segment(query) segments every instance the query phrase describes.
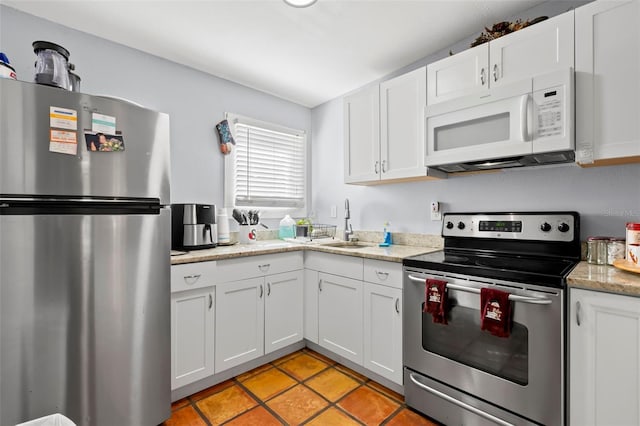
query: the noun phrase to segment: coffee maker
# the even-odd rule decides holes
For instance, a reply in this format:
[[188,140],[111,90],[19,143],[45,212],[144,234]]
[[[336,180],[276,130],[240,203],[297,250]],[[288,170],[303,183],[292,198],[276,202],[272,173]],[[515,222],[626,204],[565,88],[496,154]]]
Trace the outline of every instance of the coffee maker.
[[172,249],[177,250],[193,250],[217,247],[216,206],[208,204],[171,204],[172,224]]

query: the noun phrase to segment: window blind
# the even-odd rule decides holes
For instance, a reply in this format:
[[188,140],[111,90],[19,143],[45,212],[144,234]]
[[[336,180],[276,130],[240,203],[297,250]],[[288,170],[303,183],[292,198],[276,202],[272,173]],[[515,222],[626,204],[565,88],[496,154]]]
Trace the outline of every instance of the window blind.
[[300,208],[304,207],[305,199],[305,134],[288,133],[276,131],[236,121],[235,126],[235,206],[242,206]]

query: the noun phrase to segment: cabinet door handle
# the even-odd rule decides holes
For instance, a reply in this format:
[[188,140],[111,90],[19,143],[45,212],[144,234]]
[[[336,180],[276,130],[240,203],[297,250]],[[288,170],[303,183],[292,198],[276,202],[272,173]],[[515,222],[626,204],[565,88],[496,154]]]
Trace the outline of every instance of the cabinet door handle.
[[379,163],[377,160],[374,164],[374,168],[375,174],[378,174],[379,172],[378,167]]
[[400,313],[399,306],[399,298],[396,298],[395,305],[395,309],[398,314]]
[[269,281],[267,284],[267,296],[270,296],[271,290],[271,285]]
[[481,85],[485,86],[485,69],[484,67],[481,69],[480,76]]
[[493,72],[494,82],[497,82],[498,78],[498,67],[497,62],[495,65],[494,63]]
[[263,296],[264,291],[262,283],[259,287],[260,289],[260,293],[259,298],[262,298]]
[[383,160],[381,164],[381,167],[382,173],[386,173],[386,160]]
[[389,274],[388,272],[376,271],[376,275],[377,275],[379,280],[384,281],[389,278]]
[[580,301],[577,301],[576,304],[576,321],[578,326],[581,326],[582,318],[581,320],[582,314],[581,309],[581,305]]
[[319,292],[322,292],[322,279],[320,279],[318,283]]
[[213,299],[211,294],[209,294],[209,310],[211,310],[213,303]]
[[192,285],[196,283],[201,276],[201,274],[197,274],[195,275],[191,275],[185,276],[183,277],[186,284],[188,285]]
[[261,272],[267,272],[269,270],[270,266],[270,264],[262,264],[264,265],[259,265],[258,267]]

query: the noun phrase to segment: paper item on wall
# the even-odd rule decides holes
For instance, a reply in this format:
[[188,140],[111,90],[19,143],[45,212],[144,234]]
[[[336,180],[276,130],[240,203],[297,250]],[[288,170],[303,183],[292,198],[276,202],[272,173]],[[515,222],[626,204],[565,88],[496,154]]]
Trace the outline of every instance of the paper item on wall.
[[77,155],[77,133],[74,131],[50,129],[50,134],[49,151],[52,152],[65,154],[70,155]]
[[64,108],[60,107],[50,106],[50,127],[71,130],[77,130],[77,112],[76,110]]
[[95,133],[103,133],[111,135],[116,135],[116,118],[112,116],[105,115],[96,113],[92,113],[92,131]]

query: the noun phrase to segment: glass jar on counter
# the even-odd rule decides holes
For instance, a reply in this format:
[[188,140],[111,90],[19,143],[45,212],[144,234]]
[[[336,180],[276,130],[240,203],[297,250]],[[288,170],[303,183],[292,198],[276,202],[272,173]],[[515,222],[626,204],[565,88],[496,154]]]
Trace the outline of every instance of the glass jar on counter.
[[625,257],[625,238],[610,238],[607,243],[607,264],[612,265],[615,260],[624,259]]
[[596,264],[603,265],[607,263],[607,248],[609,237],[588,237],[587,242],[587,262],[592,264]]

